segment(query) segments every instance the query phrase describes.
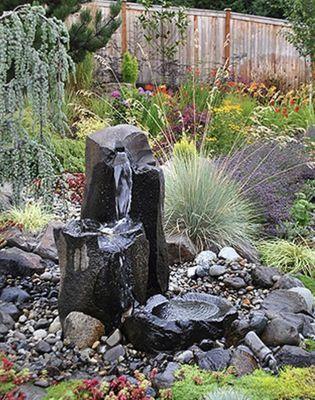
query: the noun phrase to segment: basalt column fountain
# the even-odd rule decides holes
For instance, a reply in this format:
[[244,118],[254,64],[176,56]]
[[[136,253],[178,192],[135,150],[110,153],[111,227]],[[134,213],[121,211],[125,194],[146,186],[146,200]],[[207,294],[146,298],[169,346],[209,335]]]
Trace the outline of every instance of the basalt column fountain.
[[62,324],[69,313],[73,311],[80,311],[101,320],[108,329],[119,326],[124,318],[136,302],[143,304],[151,294],[163,293],[167,290],[169,274],[167,260],[166,244],[162,224],[162,211],[164,196],[164,183],[162,171],[156,164],[145,134],[135,127],[127,125],[120,125],[94,133],[87,138],[86,149],[86,176],[87,180],[81,214],[81,219],[72,221],[64,228],[55,230],[55,238],[58,249],[61,272],[61,284],[59,296],[59,313]]

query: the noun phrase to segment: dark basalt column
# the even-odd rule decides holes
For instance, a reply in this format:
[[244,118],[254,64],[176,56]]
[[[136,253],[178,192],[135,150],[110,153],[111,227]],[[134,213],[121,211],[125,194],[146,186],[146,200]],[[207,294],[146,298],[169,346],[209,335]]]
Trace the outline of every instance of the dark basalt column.
[[[135,300],[143,304],[147,296],[147,288],[145,284],[148,280],[149,271],[148,267],[149,245],[144,233],[142,224],[131,224],[128,231],[109,234],[103,234],[99,229],[85,231],[82,227],[86,220],[81,221],[72,221],[64,228],[56,229],[54,233],[58,250],[61,273],[61,284],[58,303],[60,320],[62,324],[69,313],[73,311],[79,311],[96,318],[103,322],[107,331],[120,325],[122,316],[133,306]],[[98,225],[93,221],[87,221],[94,225]]]
[[116,153],[117,145],[122,146],[126,152],[132,168],[132,194],[130,216],[132,220],[143,224],[146,237],[149,242],[150,253],[149,258],[149,271],[148,294],[163,293],[167,290],[169,275],[166,244],[162,222],[164,195],[164,179],[162,171],[157,165],[149,145],[146,135],[137,128],[129,125],[118,125],[95,133],[89,136],[86,143],[86,174],[87,180],[81,213],[81,217],[95,220],[103,224],[114,222],[116,218],[115,199],[115,185],[113,163]]

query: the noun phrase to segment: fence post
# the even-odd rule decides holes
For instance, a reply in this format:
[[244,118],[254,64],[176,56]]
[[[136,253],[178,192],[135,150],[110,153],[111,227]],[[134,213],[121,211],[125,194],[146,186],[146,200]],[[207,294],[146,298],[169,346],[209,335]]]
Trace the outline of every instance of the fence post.
[[223,11],[225,11],[225,27],[224,46],[224,64],[228,67],[230,63],[231,49],[231,8],[227,8]]
[[122,20],[121,40],[121,46],[122,56],[127,50],[127,46],[128,48],[127,41],[127,2],[126,0],[122,0],[121,10]]
[[197,15],[194,15],[194,67],[196,68],[199,64],[199,40],[198,23],[198,19]]

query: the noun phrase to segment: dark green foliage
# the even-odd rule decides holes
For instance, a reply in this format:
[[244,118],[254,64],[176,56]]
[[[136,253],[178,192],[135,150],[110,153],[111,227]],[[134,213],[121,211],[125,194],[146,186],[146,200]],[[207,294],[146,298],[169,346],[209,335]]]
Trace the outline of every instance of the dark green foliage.
[[52,136],[52,145],[54,149],[55,155],[57,157],[65,171],[76,172],[83,172],[85,168],[85,142],[81,140],[75,140],[66,138],[62,138],[58,136]]
[[[69,30],[70,40],[70,49],[69,53],[75,63],[83,61],[87,53],[93,53],[99,49],[105,47],[112,35],[120,25],[120,20],[119,15],[121,7],[120,1],[113,3],[110,8],[110,12],[108,17],[104,18],[100,10],[96,11],[95,16],[89,8],[81,9],[82,5],[89,2],[86,0],[39,0],[38,3],[46,7],[46,12],[49,17],[55,17],[60,20],[64,21],[68,16],[81,11],[78,19],[71,26]],[[22,4],[33,4],[34,0],[3,0],[0,5],[0,15],[5,11],[12,10]]]
[[128,83],[135,85],[137,81],[138,77],[138,62],[136,57],[131,54],[127,51],[128,52],[125,52],[123,56],[122,67],[122,74],[123,82]]
[[305,287],[309,289],[315,297],[315,279],[305,275],[298,275],[296,276],[305,286]]

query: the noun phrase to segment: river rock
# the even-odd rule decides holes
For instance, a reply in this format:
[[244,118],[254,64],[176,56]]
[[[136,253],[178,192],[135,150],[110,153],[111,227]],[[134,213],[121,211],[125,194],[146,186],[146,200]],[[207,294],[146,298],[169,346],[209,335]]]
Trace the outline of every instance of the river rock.
[[45,266],[41,257],[35,254],[26,252],[18,248],[14,247],[0,251],[0,274],[9,274],[14,277],[21,276],[27,276],[31,275],[35,273],[40,274],[45,270]]
[[196,251],[193,244],[186,236],[182,235],[168,235],[166,238],[168,258],[170,265],[187,262],[193,261],[195,256]]
[[175,380],[175,373],[179,368],[179,364],[178,364],[174,362],[170,362],[169,364],[168,362],[166,369],[162,372],[157,374],[155,378],[154,379],[154,385],[159,389],[163,389],[171,387]]
[[221,258],[225,259],[228,262],[232,262],[237,261],[241,259],[241,256],[231,247],[223,247],[219,253],[218,257]]
[[195,261],[194,261],[196,265],[204,266],[205,267],[209,267],[211,264],[211,262],[217,259],[217,255],[213,252],[208,250],[209,251],[203,251],[196,256]]
[[2,290],[2,292],[0,298],[1,301],[15,303],[22,304],[26,302],[30,299],[30,295],[24,290],[21,289],[17,287],[7,287]]
[[210,267],[209,271],[209,275],[212,277],[217,277],[225,274],[227,270],[226,266],[222,265],[214,265]]
[[280,367],[288,365],[295,367],[309,367],[315,365],[315,351],[309,352],[299,347],[287,345],[285,345],[276,353],[275,357]]
[[272,268],[261,266],[257,266],[252,272],[252,279],[253,283],[256,287],[263,288],[270,288],[274,285],[276,281],[280,279],[281,275],[281,274],[276,268]]
[[169,274],[166,242],[162,225],[164,194],[164,179],[162,170],[157,165],[150,148],[147,135],[134,126],[128,125],[117,125],[92,134],[86,140],[86,187],[81,212],[82,219],[91,219],[101,223],[113,223],[116,218],[115,193],[116,194],[113,164],[118,147],[122,147],[127,154],[131,165],[132,173],[132,185],[130,217],[133,221],[142,222],[146,237],[149,242],[150,253],[149,262],[149,272],[148,293],[164,293],[168,287]]
[[229,277],[224,278],[223,283],[227,286],[234,289],[240,289],[246,287],[247,285],[243,278],[239,277],[227,276]]
[[218,371],[226,369],[229,365],[231,358],[231,351],[220,348],[216,348],[207,352],[201,352],[196,354],[198,366],[202,369],[210,371]]
[[275,289],[290,289],[296,287],[304,287],[304,285],[299,279],[292,276],[288,274],[287,274],[283,276],[275,283],[274,288]]
[[268,346],[273,347],[284,345],[298,345],[300,342],[300,338],[299,333],[295,326],[291,324],[287,321],[280,317],[274,319],[269,322],[261,337],[262,341]]
[[80,349],[92,347],[93,343],[97,341],[104,333],[104,325],[98,320],[88,315],[86,315],[81,312],[71,312],[66,318],[64,324],[64,329],[63,331],[64,337],[74,344]]
[[121,345],[116,345],[115,347],[111,348],[105,352],[104,357],[104,361],[109,362],[107,363],[112,363],[119,360],[120,357],[124,357],[125,355],[125,351],[123,346]]

